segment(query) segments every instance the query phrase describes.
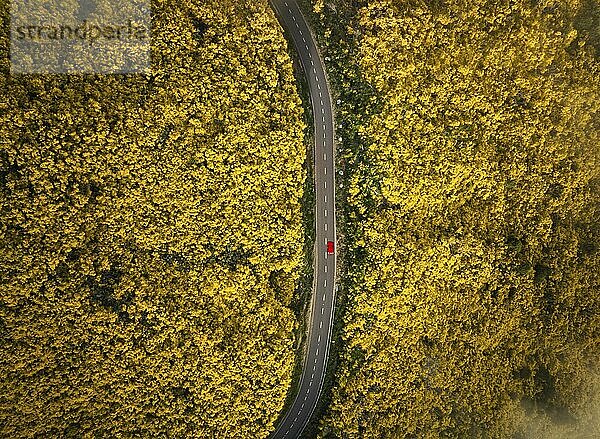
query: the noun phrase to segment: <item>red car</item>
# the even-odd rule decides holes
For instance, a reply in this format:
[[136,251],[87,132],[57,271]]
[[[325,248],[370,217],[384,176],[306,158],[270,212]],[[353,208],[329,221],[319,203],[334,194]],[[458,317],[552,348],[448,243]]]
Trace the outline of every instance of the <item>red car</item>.
[[328,241],[327,244],[327,253],[331,255],[334,254],[334,242],[332,241]]

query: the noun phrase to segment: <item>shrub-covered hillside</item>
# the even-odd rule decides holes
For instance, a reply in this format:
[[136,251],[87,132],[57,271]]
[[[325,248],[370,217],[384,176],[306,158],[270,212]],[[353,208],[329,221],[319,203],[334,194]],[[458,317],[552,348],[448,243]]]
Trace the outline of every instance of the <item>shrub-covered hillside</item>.
[[[340,22],[338,15],[352,7],[351,2],[315,2],[328,32],[333,71],[341,96],[349,97],[344,85],[354,80],[351,68],[338,60],[353,58],[374,98],[366,107],[364,121],[356,130],[359,143],[348,141],[341,152],[351,174],[348,201],[350,253],[347,270],[351,279],[344,319],[343,348],[332,405],[321,427],[324,437],[363,438],[481,437],[500,438],[596,437],[600,436],[600,332],[600,70],[591,31],[581,24],[592,23],[590,2],[463,0],[428,1],[374,0],[355,10],[354,21],[327,28],[327,24]],[[346,113],[348,101],[340,112],[346,127],[355,121]],[[345,42],[335,43],[339,35],[347,35]]]
[[300,202],[304,178],[303,114],[283,36],[266,1],[155,1],[154,6],[152,75],[30,75],[10,76],[8,60],[8,2],[3,1],[0,70],[0,279],[0,437],[215,437],[266,438],[283,405],[293,369],[292,332],[296,322],[289,307],[303,259]]

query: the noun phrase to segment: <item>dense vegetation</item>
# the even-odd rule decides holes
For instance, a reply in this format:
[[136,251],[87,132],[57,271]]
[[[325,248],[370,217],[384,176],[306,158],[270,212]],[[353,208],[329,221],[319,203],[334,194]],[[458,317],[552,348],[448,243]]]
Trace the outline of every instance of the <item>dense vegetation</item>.
[[500,438],[593,437],[600,436],[600,333],[600,73],[596,1],[375,0],[359,2],[313,2],[322,26],[333,78],[342,102],[340,112],[345,141],[339,156],[349,178],[346,237],[350,253],[346,260],[349,279],[341,358],[331,407],[320,428],[324,437],[364,438],[425,437],[495,437]]
[[155,1],[151,75],[10,75],[8,61],[8,2],[2,2],[2,34],[0,46],[0,216],[0,437],[266,437],[282,407],[291,378],[295,319],[289,305],[295,293],[303,245],[300,206],[305,175],[302,112],[282,34],[266,1]]

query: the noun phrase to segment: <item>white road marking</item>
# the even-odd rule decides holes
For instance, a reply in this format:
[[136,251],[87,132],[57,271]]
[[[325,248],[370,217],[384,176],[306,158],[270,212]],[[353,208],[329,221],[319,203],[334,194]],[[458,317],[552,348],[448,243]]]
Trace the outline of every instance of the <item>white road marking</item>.
[[321,111],[323,115],[324,113],[324,108],[321,108]]
[[325,314],[324,313],[324,309],[322,306],[321,311],[321,315]]
[[324,168],[324,174],[327,175],[327,168]]
[[318,339],[318,343],[320,343],[321,339],[321,335],[319,333]]
[[324,267],[324,272],[327,273],[328,271],[328,267],[326,264]]
[[323,156],[324,156],[324,161],[328,160],[327,159],[327,156],[325,152]]
[[328,230],[328,225],[326,222],[324,226],[326,233]]
[[327,210],[324,210],[324,216],[327,217]]
[[326,301],[326,293],[325,295],[324,293],[323,298],[323,299],[321,300]]
[[324,283],[324,288],[328,287],[327,286],[327,280],[325,280]]
[[321,99],[320,102],[321,107],[325,106],[324,105],[323,101]]
[[324,188],[327,189],[327,181],[324,181]]
[[[322,93],[323,92],[319,91],[319,97],[322,98]],[[321,105],[323,105],[322,103]]]
[[320,328],[321,330],[323,323],[323,321],[320,321],[319,329]]
[[316,355],[318,356],[319,350],[318,348],[316,351]]
[[325,194],[324,198],[324,202],[327,203],[327,197]]

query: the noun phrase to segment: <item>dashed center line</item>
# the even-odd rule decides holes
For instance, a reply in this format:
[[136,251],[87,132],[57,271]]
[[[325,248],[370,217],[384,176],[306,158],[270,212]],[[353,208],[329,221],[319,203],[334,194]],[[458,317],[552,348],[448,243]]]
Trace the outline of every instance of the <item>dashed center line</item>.
[[[321,148],[324,163],[328,163],[328,152],[331,145],[327,144],[329,138],[326,117],[325,105],[329,110],[331,106],[330,97],[326,89],[321,88],[321,81],[326,88],[327,80],[326,75],[321,76],[322,65],[319,58],[319,48],[313,40],[310,31],[300,13],[297,5],[292,1],[282,0],[289,14],[284,21],[293,35],[308,77],[312,74],[313,78],[307,77],[312,89],[313,101],[316,107],[319,101],[321,116],[321,122],[318,118],[318,111],[315,107],[315,128],[320,129],[318,123],[322,124],[322,140],[317,133],[315,145],[317,151]],[[323,359],[318,356],[327,355],[329,339],[328,333],[322,331],[317,333],[317,343],[312,371],[306,392],[300,393],[294,410],[288,414],[286,426],[279,431],[285,435],[278,434],[277,437],[291,439],[301,432],[312,412],[314,403],[319,397],[318,393],[322,385],[324,369],[316,372],[317,365],[323,365]],[[316,290],[314,299],[318,301],[318,294],[322,294],[321,313],[319,320],[319,329],[323,330],[325,307],[329,313],[333,312],[327,303],[328,291]],[[328,220],[323,220],[324,231],[328,234],[335,229],[335,225],[329,226]],[[324,251],[325,260],[323,266],[324,273],[328,273],[328,252]],[[327,178],[323,178],[323,187],[326,194],[328,187]],[[328,279],[322,279],[323,286],[326,290],[328,286]],[[328,206],[328,195],[322,194],[325,205]],[[329,167],[323,166],[323,175],[327,176]],[[325,245],[327,245],[329,239],[335,239],[335,237],[324,237]],[[324,217],[328,218],[328,209],[323,209]],[[314,325],[312,330],[316,330],[316,319],[312,324]],[[332,163],[335,155],[331,153]],[[336,168],[331,168],[334,175]],[[311,396],[310,404],[307,398]],[[309,378],[305,373],[304,379]],[[303,61],[310,61],[309,65]],[[319,64],[319,71],[315,68]],[[325,277],[329,275],[317,274]],[[318,304],[314,306],[318,310]],[[307,386],[306,381],[302,385]],[[318,99],[316,95],[318,91]]]

